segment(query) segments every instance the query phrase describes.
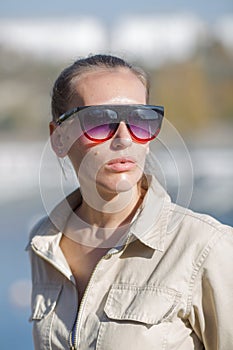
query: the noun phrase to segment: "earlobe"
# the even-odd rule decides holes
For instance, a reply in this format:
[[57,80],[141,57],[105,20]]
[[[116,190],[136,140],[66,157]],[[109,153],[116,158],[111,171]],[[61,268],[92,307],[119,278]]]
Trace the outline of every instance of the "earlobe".
[[58,157],[62,158],[66,156],[67,154],[63,142],[63,137],[61,128],[53,121],[49,123],[50,139],[53,151],[55,152]]

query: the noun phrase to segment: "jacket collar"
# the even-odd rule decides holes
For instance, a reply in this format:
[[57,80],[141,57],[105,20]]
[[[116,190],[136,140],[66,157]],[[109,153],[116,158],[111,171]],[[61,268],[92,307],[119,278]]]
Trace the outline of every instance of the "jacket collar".
[[[134,217],[130,226],[130,234],[140,240],[144,244],[153,249],[164,251],[164,242],[166,234],[171,201],[167,193],[155,178],[147,175],[147,180],[149,184],[148,189],[141,206]],[[67,221],[77,207],[81,204],[82,200],[80,189],[77,189],[56,206],[47,219],[40,225],[38,229],[33,231],[32,245],[42,252],[54,255],[57,250],[61,236],[61,232],[63,231]]]
[[131,233],[144,244],[148,246],[153,249],[156,249],[162,251],[164,250],[164,242],[167,230],[169,214],[170,210],[171,202],[169,195],[155,178],[150,176],[148,177],[149,183],[149,187],[141,207],[131,225]]

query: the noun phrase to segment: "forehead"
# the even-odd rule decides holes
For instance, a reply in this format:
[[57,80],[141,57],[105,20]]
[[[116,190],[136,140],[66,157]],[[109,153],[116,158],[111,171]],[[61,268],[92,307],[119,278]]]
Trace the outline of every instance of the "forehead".
[[146,97],[146,88],[139,78],[127,68],[119,68],[117,69],[97,69],[84,73],[77,79],[73,81],[74,98],[72,104],[77,105],[87,105],[113,103],[145,103]]

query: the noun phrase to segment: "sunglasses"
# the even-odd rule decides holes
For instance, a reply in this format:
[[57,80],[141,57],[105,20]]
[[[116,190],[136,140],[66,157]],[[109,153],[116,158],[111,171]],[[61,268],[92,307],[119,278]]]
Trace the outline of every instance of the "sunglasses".
[[77,107],[61,115],[56,122],[59,126],[66,120],[71,117],[78,117],[84,135],[90,140],[96,142],[103,142],[113,137],[117,130],[121,121],[125,122],[128,130],[132,138],[133,139],[138,142],[146,142],[155,138],[158,134],[161,128],[162,121],[164,114],[164,107],[160,106],[134,104],[130,105],[105,105],[87,106]]

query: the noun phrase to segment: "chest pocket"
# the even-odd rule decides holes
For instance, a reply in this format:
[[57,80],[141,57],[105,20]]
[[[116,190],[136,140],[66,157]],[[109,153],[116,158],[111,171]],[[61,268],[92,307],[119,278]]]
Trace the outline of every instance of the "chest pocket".
[[134,285],[122,284],[114,284],[108,295],[106,303],[104,308],[105,318],[101,324],[97,342],[97,350],[104,349],[107,343],[112,350],[119,349],[135,350],[148,349],[165,349],[168,328],[172,322],[170,322],[174,317],[182,294],[170,288],[153,286],[139,287]]
[[140,287],[129,285],[120,284],[118,285],[114,285],[110,291],[104,310],[107,316],[112,319],[125,320],[129,320],[149,324],[158,324],[164,321],[168,321],[170,320],[179,301],[181,294],[174,290],[169,288],[153,287],[155,286]]

